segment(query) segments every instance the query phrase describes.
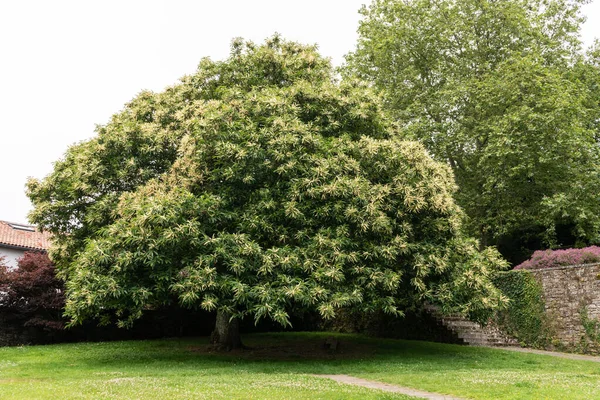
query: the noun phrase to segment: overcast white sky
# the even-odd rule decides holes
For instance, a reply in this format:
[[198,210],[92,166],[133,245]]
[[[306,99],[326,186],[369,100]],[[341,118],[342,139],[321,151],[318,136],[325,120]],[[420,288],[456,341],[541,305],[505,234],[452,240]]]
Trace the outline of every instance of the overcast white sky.
[[[42,178],[51,171],[53,162],[60,158],[69,145],[93,137],[95,124],[103,124],[141,89],[159,91],[175,82],[185,74],[192,73],[203,56],[220,59],[227,56],[231,39],[239,36],[259,42],[279,31],[286,39],[319,44],[321,53],[332,58],[334,65],[341,64],[344,55],[354,48],[359,17],[358,8],[371,0],[107,0],[99,1],[29,0],[0,0],[0,219],[24,223],[31,206],[23,191],[27,176]],[[600,35],[600,0],[596,0],[584,9],[588,19],[582,35],[587,44]]]

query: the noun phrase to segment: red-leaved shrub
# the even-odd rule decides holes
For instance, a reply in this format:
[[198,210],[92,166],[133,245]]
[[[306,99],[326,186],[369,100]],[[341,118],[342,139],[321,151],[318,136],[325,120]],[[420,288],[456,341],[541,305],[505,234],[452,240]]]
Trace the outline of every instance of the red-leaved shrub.
[[584,248],[576,249],[554,250],[543,250],[535,251],[530,259],[516,266],[515,269],[541,269],[564,266],[598,263],[600,262],[600,247],[596,246],[592,246]]
[[18,261],[18,268],[12,268],[0,264],[0,313],[22,320],[25,326],[38,327],[47,330],[61,330],[64,325],[62,315],[65,301],[63,283],[55,276],[55,267],[45,253],[33,252],[27,252]]

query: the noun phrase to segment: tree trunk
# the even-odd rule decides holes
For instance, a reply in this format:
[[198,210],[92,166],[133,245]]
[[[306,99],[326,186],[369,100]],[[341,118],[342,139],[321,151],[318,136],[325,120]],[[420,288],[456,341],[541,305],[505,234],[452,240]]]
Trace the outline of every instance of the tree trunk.
[[480,231],[479,250],[481,251],[485,250],[485,249],[488,245],[488,235],[483,226],[480,227]]
[[242,345],[239,329],[239,321],[237,318],[231,319],[231,315],[222,311],[218,311],[217,314],[215,328],[211,336],[211,343],[217,351],[229,351],[233,349],[237,349],[244,348],[243,343]]

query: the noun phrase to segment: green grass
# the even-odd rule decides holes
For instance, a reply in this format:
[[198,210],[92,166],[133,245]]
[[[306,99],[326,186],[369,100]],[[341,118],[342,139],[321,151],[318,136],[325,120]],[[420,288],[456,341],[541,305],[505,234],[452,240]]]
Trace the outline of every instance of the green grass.
[[341,353],[333,356],[316,349],[328,334],[316,333],[254,334],[245,338],[246,343],[256,349],[240,353],[212,354],[205,351],[206,338],[197,339],[68,344],[61,345],[0,348],[0,399],[237,399],[410,399],[405,396],[350,386],[311,376],[311,374],[346,374],[373,380],[474,399],[600,399],[600,363],[562,359],[553,357],[497,350],[411,341],[382,340],[346,335],[341,336]]

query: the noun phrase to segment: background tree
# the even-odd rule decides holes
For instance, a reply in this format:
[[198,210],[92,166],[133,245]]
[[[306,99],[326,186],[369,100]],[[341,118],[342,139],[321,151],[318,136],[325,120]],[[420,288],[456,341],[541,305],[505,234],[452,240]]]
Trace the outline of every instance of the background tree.
[[585,53],[585,54],[574,66],[571,79],[577,80],[586,87],[587,96],[585,104],[589,114],[589,116],[586,120],[589,129],[593,131],[595,135],[596,142],[600,144],[600,40],[597,39],[594,43]]
[[463,235],[460,210],[451,198],[455,188],[450,168],[431,159],[420,144],[401,140],[381,111],[378,99],[364,84],[354,81],[339,85],[329,63],[312,47],[284,41],[275,36],[263,45],[234,41],[230,58],[222,62],[202,61],[197,72],[162,94],[143,93],[99,131],[96,138],[72,147],[47,179],[29,182],[29,195],[35,206],[31,219],[58,237],[59,249],[53,253],[67,281],[67,313],[75,323],[92,318],[108,319],[113,311],[124,326],[134,321],[143,311],[176,300],[183,306],[218,311],[214,340],[219,347],[241,347],[237,321],[242,317],[268,318],[288,326],[291,309],[314,309],[326,318],[334,317],[337,309],[354,307],[363,311],[378,310],[400,316],[403,309],[428,301],[476,318],[505,302],[488,277],[504,264],[493,250],[478,252],[476,243]]
[[586,1],[552,0],[469,0],[461,1],[439,0],[375,0],[370,7],[361,9],[364,16],[359,29],[360,36],[356,52],[348,56],[349,69],[345,72],[371,81],[380,89],[393,116],[403,127],[405,137],[420,140],[434,156],[452,167],[459,187],[455,198],[469,217],[470,232],[480,238],[481,245],[496,244],[512,262],[527,258],[531,250],[543,246],[594,242],[599,239],[600,215],[597,131],[593,126],[600,108],[592,100],[597,81],[580,79],[583,74],[589,78],[593,75],[593,63],[584,60],[578,35],[582,19],[578,8]]

